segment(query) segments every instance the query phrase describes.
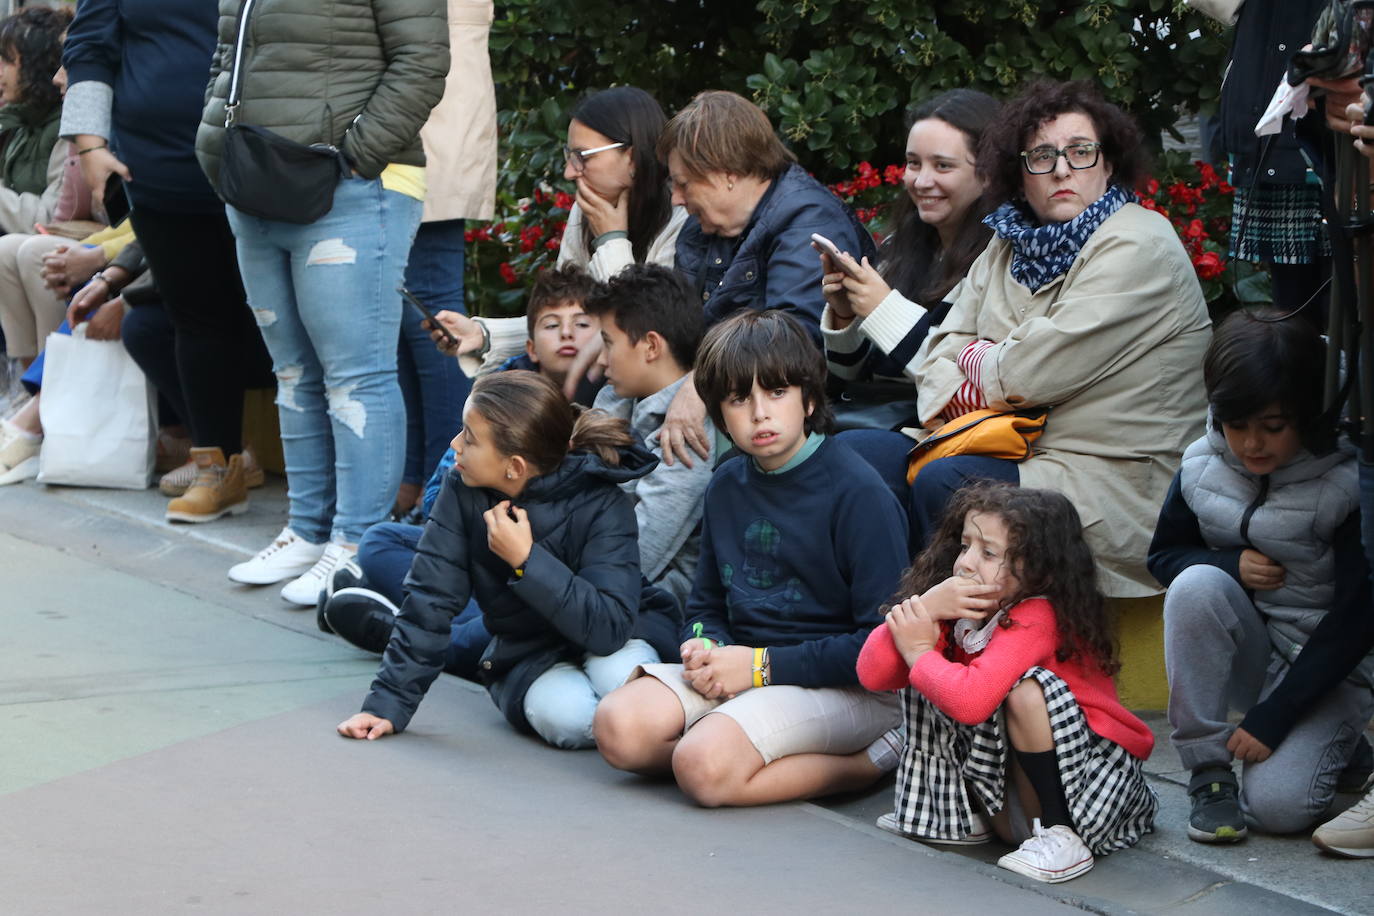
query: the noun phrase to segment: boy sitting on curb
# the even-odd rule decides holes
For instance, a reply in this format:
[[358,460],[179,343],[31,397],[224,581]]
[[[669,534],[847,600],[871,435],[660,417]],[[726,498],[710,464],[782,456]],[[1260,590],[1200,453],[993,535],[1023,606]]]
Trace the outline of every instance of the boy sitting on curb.
[[[668,407],[690,372],[704,329],[703,312],[677,273],[657,265],[633,265],[617,275],[587,300],[587,312],[600,320],[602,347],[599,359],[608,383],[596,397],[595,406],[625,420],[656,457],[663,458],[659,435]],[[635,499],[642,573],[650,582],[665,589],[685,605],[690,590],[698,556],[702,497],[710,481],[715,455],[690,467],[680,462],[671,465],[662,463],[645,476],[620,485]],[[714,442],[714,431],[708,420],[709,439]]]

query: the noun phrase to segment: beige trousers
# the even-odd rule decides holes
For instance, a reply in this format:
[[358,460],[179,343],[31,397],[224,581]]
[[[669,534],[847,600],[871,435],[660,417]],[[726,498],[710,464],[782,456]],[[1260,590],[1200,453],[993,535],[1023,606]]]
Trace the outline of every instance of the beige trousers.
[[0,329],[4,333],[5,349],[10,357],[31,359],[41,351],[49,334],[56,330],[65,317],[66,303],[64,299],[45,287],[41,273],[43,257],[63,245],[75,246],[81,243],[68,239],[47,235],[10,233],[0,236]]

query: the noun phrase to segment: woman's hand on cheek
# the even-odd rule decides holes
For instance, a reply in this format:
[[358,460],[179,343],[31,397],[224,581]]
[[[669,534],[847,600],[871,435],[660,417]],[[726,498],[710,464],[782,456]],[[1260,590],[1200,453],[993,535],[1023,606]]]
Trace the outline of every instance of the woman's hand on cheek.
[[623,190],[614,201],[608,201],[596,193],[586,182],[585,178],[579,177],[576,181],[576,191],[575,198],[591,231],[593,238],[610,231],[628,231],[628,190]]
[[908,666],[914,665],[919,656],[934,649],[939,636],[939,625],[929,614],[921,599],[913,596],[893,606],[886,616],[886,624],[891,632],[894,644]]
[[532,549],[533,537],[526,511],[518,507],[512,507],[510,500],[503,500],[483,514],[488,532],[488,544],[493,553],[509,564],[513,570],[522,567],[527,562]]
[[997,609],[1000,586],[993,584],[983,584],[962,576],[953,576],[927,590],[920,599],[933,620],[942,621],[963,618],[981,620]]

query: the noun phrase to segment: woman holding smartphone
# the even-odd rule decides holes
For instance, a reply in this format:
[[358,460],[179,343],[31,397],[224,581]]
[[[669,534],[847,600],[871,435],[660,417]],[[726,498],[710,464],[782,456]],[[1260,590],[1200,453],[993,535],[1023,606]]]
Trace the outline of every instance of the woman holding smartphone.
[[[948,312],[966,272],[993,235],[982,219],[992,208],[982,197],[985,184],[975,171],[976,149],[985,129],[995,120],[1002,105],[990,96],[971,89],[955,89],[939,94],[911,110],[901,194],[893,203],[886,238],[878,252],[876,265],[841,254],[837,256],[818,246],[825,274],[822,283],[827,303],[820,322],[830,376],[846,384],[835,412],[843,424],[846,404],[865,404],[890,397],[909,403],[910,426],[916,426],[915,372],[925,358],[929,335]],[[877,469],[904,506],[907,502],[906,461],[913,440],[895,430],[850,428],[843,440]],[[848,384],[887,380],[862,392]]]

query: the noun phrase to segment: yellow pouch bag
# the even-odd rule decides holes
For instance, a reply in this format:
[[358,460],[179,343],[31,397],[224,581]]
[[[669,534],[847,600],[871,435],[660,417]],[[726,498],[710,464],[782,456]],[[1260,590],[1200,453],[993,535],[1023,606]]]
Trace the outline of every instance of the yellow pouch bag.
[[921,468],[935,459],[959,455],[978,455],[1021,462],[1032,455],[1032,445],[1043,433],[1050,407],[1037,407],[1013,411],[978,410],[963,414],[946,423],[911,450],[908,457],[907,482],[913,482]]

